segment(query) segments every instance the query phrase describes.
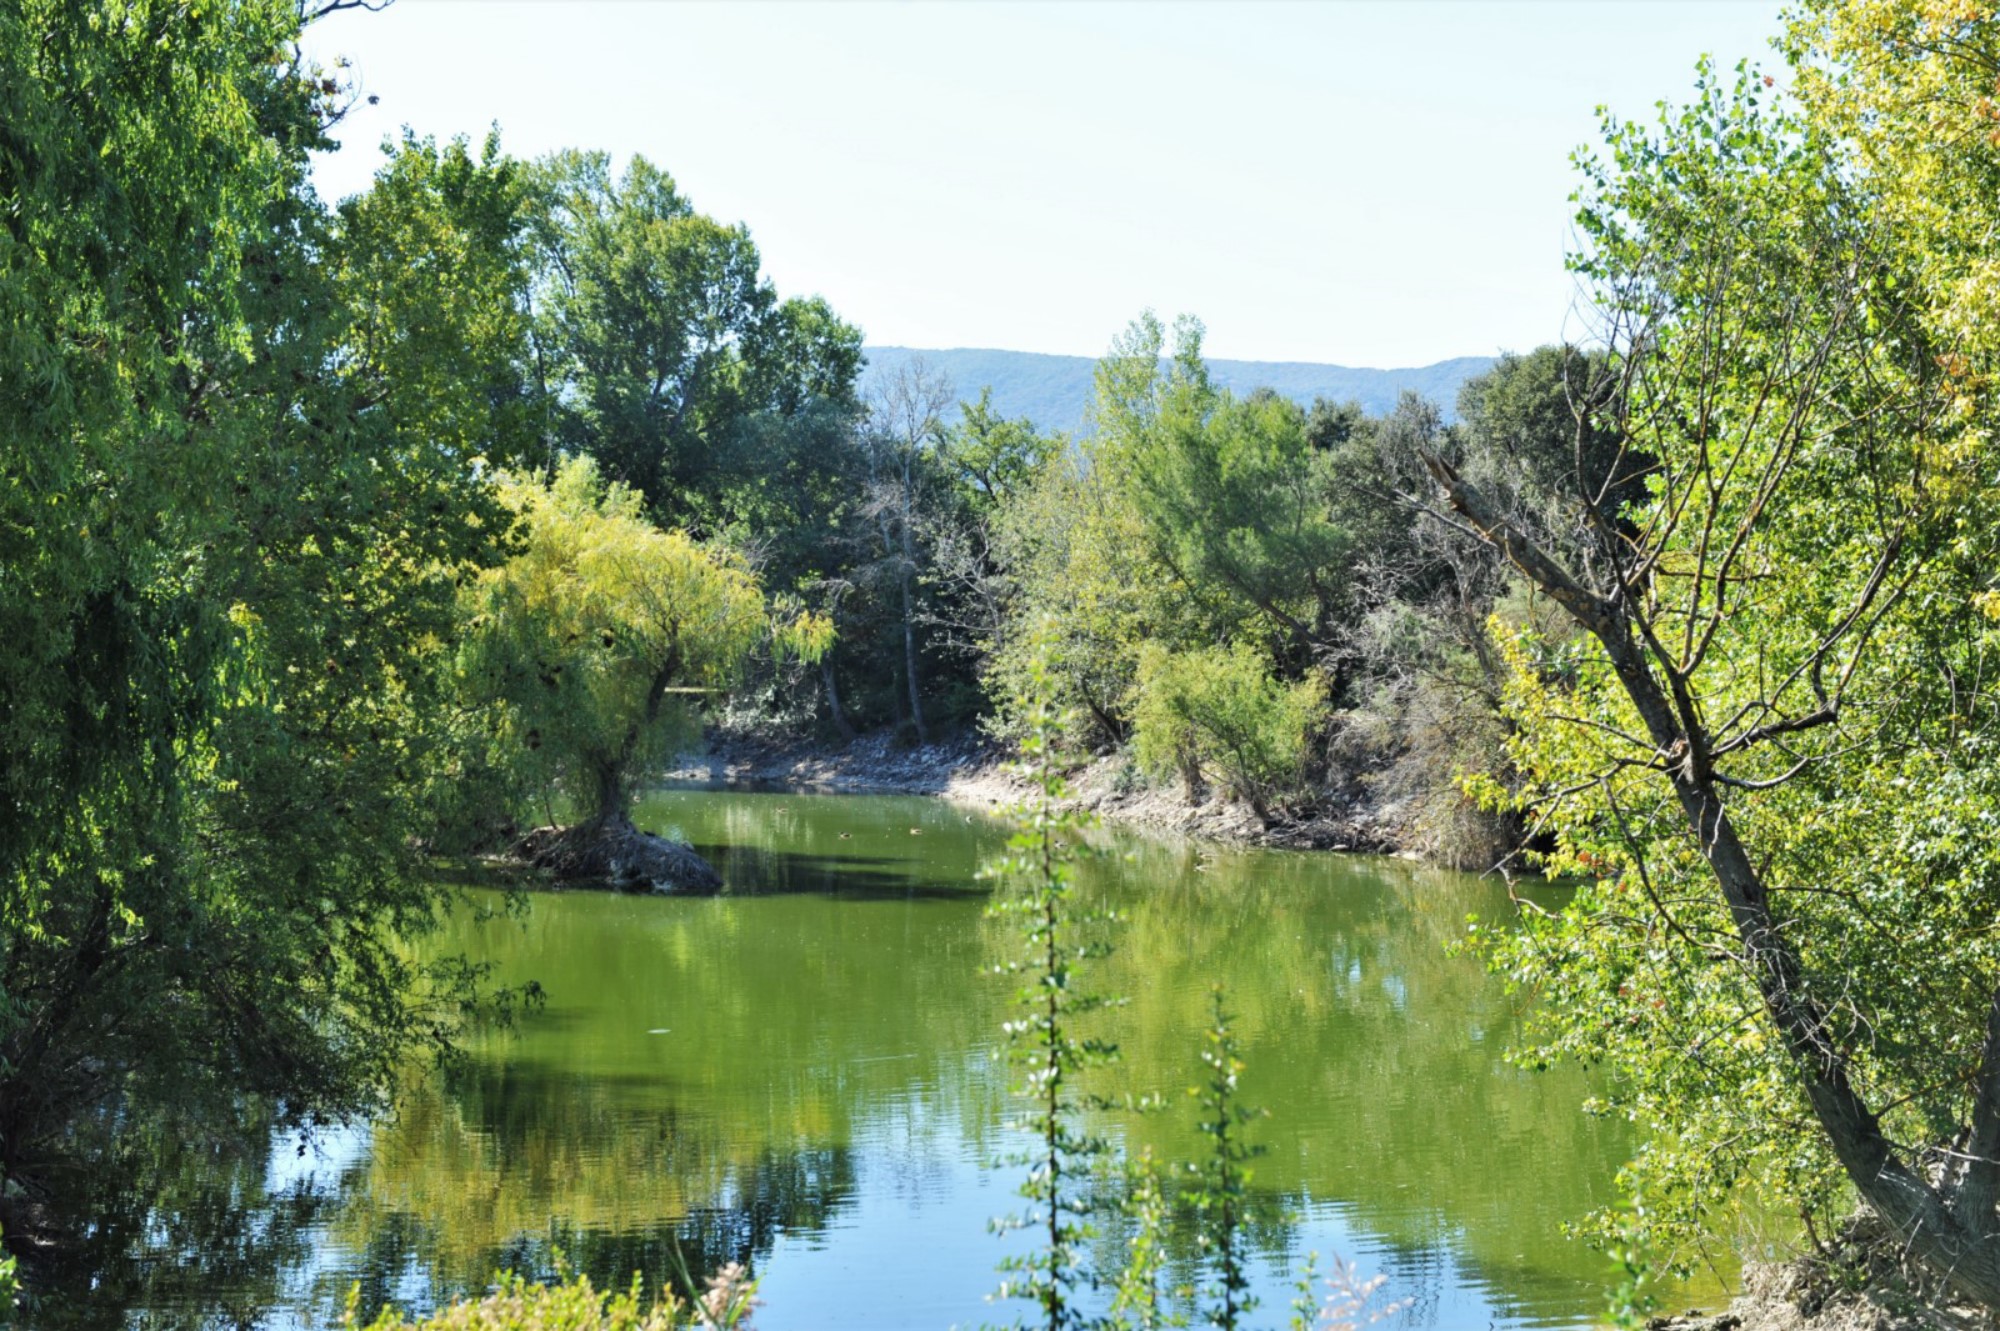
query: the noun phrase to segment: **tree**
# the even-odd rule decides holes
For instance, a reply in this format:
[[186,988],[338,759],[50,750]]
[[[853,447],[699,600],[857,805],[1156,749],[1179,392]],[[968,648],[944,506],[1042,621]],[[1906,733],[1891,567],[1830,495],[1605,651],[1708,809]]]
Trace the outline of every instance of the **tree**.
[[945,430],[942,415],[955,396],[950,382],[917,357],[901,365],[871,405],[867,440],[871,469],[871,510],[881,535],[882,565],[896,589],[900,605],[903,680],[918,742],[928,743],[917,631],[916,584],[919,568],[916,528],[927,481]]
[[988,692],[1001,700],[1026,699],[1031,688],[1048,688],[1078,731],[1063,738],[1091,745],[1123,743],[1130,729],[1130,700],[1142,642],[1167,631],[1173,616],[1167,601],[1170,578],[1149,556],[1137,516],[1088,440],[1075,456],[1057,455],[1007,503],[996,520],[995,555],[1014,583],[1014,594],[984,679]]
[[1066,440],[1060,435],[1044,435],[1026,418],[1004,419],[993,406],[991,387],[984,387],[976,401],[961,402],[961,420],[946,431],[940,447],[940,462],[961,505],[982,516],[988,515],[1020,491],[1064,447]]
[[[108,1105],[172,1106],[191,1116],[244,1095],[268,1097],[281,1125],[307,1124],[374,1105],[412,1053],[447,1045],[472,989],[461,964],[418,962],[402,944],[434,921],[441,889],[411,871],[428,782],[449,742],[436,707],[438,646],[450,630],[454,580],[493,555],[495,512],[460,451],[478,446],[477,415],[437,377],[425,406],[388,411],[366,356],[362,264],[307,185],[308,156],[338,112],[339,83],[296,57],[300,12],[289,0],[257,0],[191,15],[182,6],[19,4],[0,13],[0,333],[11,370],[0,394],[0,631],[0,1166],[9,1194],[30,1189],[77,1122]],[[445,359],[472,341],[450,269],[419,233],[407,232],[437,319],[415,352]],[[415,309],[419,296],[377,290],[386,308]],[[428,437],[447,418],[461,423],[451,448]]]
[[429,440],[462,466],[477,456],[496,466],[546,462],[546,403],[534,381],[527,296],[531,274],[527,230],[530,190],[521,164],[501,153],[497,132],[488,134],[476,155],[463,137],[444,144],[406,132],[368,191],[340,205],[339,285],[354,324],[351,375],[369,387],[370,405],[394,417],[399,431]]
[[1063,435],[1042,435],[1027,418],[1003,419],[992,406],[990,389],[983,389],[978,400],[960,403],[960,420],[942,429],[928,469],[935,474],[915,515],[918,545],[925,553],[924,596],[916,616],[947,679],[957,682],[985,671],[1006,634],[1017,584],[1000,549],[1001,516],[1018,503],[1037,475],[1068,445]]
[[1290,674],[1301,675],[1330,640],[1346,591],[1341,573],[1353,560],[1352,544],[1330,513],[1323,455],[1308,440],[1305,412],[1269,391],[1238,399],[1211,386],[1201,355],[1201,327],[1190,319],[1177,325],[1171,359],[1163,363],[1164,329],[1150,314],[1135,322],[1099,367],[1095,420],[1104,440],[1102,451],[1130,496],[1153,555],[1181,585],[1184,595],[1203,606],[1219,635],[1261,629],[1285,655]]
[[[2000,963],[1991,932],[2000,868],[1987,827],[1997,806],[1991,630],[1978,611],[1992,568],[1997,493],[1981,461],[1992,413],[1989,336],[1960,325],[1964,297],[1991,266],[1983,223],[1977,246],[1953,248],[1901,220],[1924,198],[1991,212],[1993,195],[1954,187],[1993,168],[1986,149],[1940,148],[1937,132],[1978,126],[2000,26],[1941,8],[1826,4],[1807,11],[1792,33],[1804,109],[1767,108],[1769,81],[1744,72],[1731,89],[1704,69],[1696,101],[1652,130],[1612,123],[1609,161],[1587,161],[1579,269],[1595,286],[1608,326],[1606,376],[1580,385],[1576,436],[1605,427],[1643,468],[1645,492],[1615,508],[1620,470],[1570,469],[1568,507],[1584,537],[1554,549],[1442,456],[1428,462],[1449,520],[1486,542],[1573,621],[1578,634],[1518,633],[1511,709],[1526,736],[1516,751],[1561,842],[1550,867],[1596,877],[1560,917],[1540,919],[1498,953],[1520,979],[1543,988],[1551,1048],[1614,1062],[1613,1099],[1662,1133],[1635,1166],[1672,1234],[1686,1235],[1739,1182],[1752,1178],[1810,1208],[1832,1205],[1842,1178],[1932,1272],[1973,1300],[2000,1307]],[[1877,154],[1844,109],[1897,107],[1917,148]]]
[[522,549],[508,563],[486,572],[469,588],[463,670],[470,698],[500,700],[498,747],[530,791],[559,790],[584,816],[550,851],[566,870],[590,874],[636,836],[628,815],[634,785],[647,768],[692,736],[697,712],[694,700],[727,688],[761,639],[773,634],[784,649],[813,660],[829,645],[831,625],[822,617],[802,613],[775,625],[755,576],[728,551],[699,545],[682,532],[659,531],[645,519],[636,490],[603,482],[590,458],[567,458],[547,484],[534,475],[508,474],[499,480],[503,500],[520,518]]
[[854,381],[861,367],[860,334],[817,299],[782,301],[760,273],[760,257],[746,227],[725,225],[696,212],[668,174],[639,156],[615,179],[606,154],[565,151],[540,160],[533,167],[536,349],[554,402],[555,433],[563,448],[595,458],[605,476],[638,492],[655,522],[713,535],[740,518],[735,492],[756,485],[765,460],[751,449],[769,436],[743,429],[762,412],[790,418],[820,403],[852,412]]
[[1150,643],[1140,653],[1134,715],[1134,746],[1141,764],[1159,773],[1179,772],[1191,801],[1199,797],[1205,769],[1217,771],[1231,791],[1249,803],[1254,813],[1268,824],[1273,800],[1299,787],[1307,742],[1323,704],[1323,686],[1317,677],[1288,686],[1272,678],[1267,660],[1249,643],[1174,653]]
[[[1337,721],[1330,772],[1358,773],[1377,798],[1405,812],[1398,838],[1403,847],[1463,868],[1488,870],[1520,847],[1524,826],[1517,812],[1468,797],[1468,779],[1487,789],[1518,789],[1518,775],[1505,749],[1512,728],[1501,703],[1510,668],[1489,627],[1496,616],[1511,626],[1546,618],[1495,551],[1430,521],[1416,520],[1392,498],[1397,489],[1424,483],[1423,455],[1444,457],[1515,519],[1557,549],[1576,547],[1575,514],[1564,499],[1577,454],[1575,385],[1590,380],[1583,353],[1552,345],[1522,356],[1510,355],[1462,388],[1456,424],[1446,427],[1438,407],[1406,392],[1389,417],[1343,424],[1327,443],[1334,518],[1353,535],[1358,557],[1348,573],[1350,607],[1333,654],[1351,707]],[[1586,437],[1586,471],[1596,476],[1617,447],[1610,431],[1593,429]]]

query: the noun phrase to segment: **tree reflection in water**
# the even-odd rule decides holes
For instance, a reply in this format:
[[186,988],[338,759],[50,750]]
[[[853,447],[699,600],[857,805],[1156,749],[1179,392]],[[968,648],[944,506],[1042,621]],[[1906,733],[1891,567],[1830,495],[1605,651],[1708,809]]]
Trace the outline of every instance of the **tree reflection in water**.
[[[485,1285],[497,1266],[551,1275],[560,1254],[603,1285],[663,1277],[679,1252],[695,1277],[735,1259],[773,1280],[770,1326],[878,1323],[882,1270],[937,1325],[978,1320],[999,1251],[984,1227],[1011,1203],[979,1165],[1004,1151],[1005,1075],[987,1058],[1005,1008],[1005,983],[980,977],[1002,953],[972,874],[1002,833],[939,801],[718,794],[674,795],[637,816],[713,847],[731,890],[716,898],[660,900],[578,893],[537,896],[527,922],[469,913],[443,942],[495,963],[501,983],[542,982],[547,1009],[480,1037],[449,1075],[416,1078],[394,1113],[301,1159],[248,1110],[235,1125],[106,1125],[107,1165],[75,1177],[73,1213],[34,1278],[71,1302],[58,1326],[322,1324],[357,1280],[365,1309],[387,1300],[415,1309]],[[1225,980],[1246,1062],[1243,1097],[1273,1111],[1256,1133],[1272,1149],[1255,1165],[1253,1239],[1267,1312],[1289,1300],[1280,1270],[1313,1245],[1388,1272],[1404,1325],[1585,1325],[1601,1305],[1601,1259],[1558,1231],[1602,1200],[1629,1143],[1622,1126],[1578,1113],[1590,1084],[1572,1068],[1536,1077],[1504,1063],[1523,1002],[1448,947],[1472,910],[1492,919],[1510,908],[1502,885],[1393,863],[1112,837],[1132,858],[1095,861],[1082,888],[1126,915],[1116,953],[1093,982],[1132,1001],[1105,1016],[1125,1055],[1104,1092],[1167,1095],[1169,1112],[1099,1124],[1129,1148],[1186,1160],[1202,1150],[1186,1101],[1212,980]],[[951,1261],[911,1261],[911,1244],[951,1248]],[[1183,1235],[1173,1252],[1178,1277],[1195,1261]]]

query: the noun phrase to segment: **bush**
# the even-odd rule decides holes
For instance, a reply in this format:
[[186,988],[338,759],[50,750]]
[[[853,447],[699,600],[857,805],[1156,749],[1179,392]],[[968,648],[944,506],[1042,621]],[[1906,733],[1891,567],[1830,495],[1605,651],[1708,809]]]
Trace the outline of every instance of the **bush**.
[[1299,787],[1308,734],[1318,718],[1325,692],[1317,676],[1290,686],[1273,678],[1267,660],[1254,647],[1240,644],[1175,653],[1150,644],[1141,654],[1134,724],[1135,751],[1141,766],[1155,775],[1180,774],[1191,799],[1198,797],[1206,775],[1213,772],[1230,793],[1246,801],[1260,819],[1269,820],[1271,804]]
[[495,1291],[477,1299],[457,1301],[420,1322],[411,1322],[395,1309],[385,1308],[363,1329],[357,1317],[358,1286],[350,1296],[342,1331],[676,1331],[680,1328],[706,1327],[716,1331],[749,1331],[755,1285],[741,1266],[731,1262],[709,1279],[707,1292],[692,1305],[667,1292],[650,1308],[644,1307],[638,1280],[624,1293],[598,1293],[585,1274],[545,1287],[516,1274],[500,1274]]

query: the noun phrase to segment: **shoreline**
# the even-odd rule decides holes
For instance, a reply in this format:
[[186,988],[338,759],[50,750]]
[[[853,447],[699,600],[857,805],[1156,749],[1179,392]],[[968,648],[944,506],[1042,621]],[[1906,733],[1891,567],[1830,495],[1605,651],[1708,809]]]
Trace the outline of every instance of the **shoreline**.
[[[965,735],[927,745],[899,746],[885,732],[863,736],[850,743],[783,743],[740,732],[710,731],[704,753],[679,755],[658,780],[699,781],[729,786],[769,786],[819,793],[927,795],[988,810],[1026,799],[1032,788],[1012,770],[1013,759],[1006,747],[981,735]],[[1065,769],[1073,806],[1095,813],[1105,821],[1176,833],[1202,840],[1276,848],[1394,855],[1416,859],[1399,841],[1395,806],[1376,808],[1357,800],[1343,808],[1324,807],[1278,813],[1267,826],[1245,805],[1210,791],[1201,802],[1190,803],[1176,785],[1151,786],[1140,780],[1127,757],[1114,752]]]

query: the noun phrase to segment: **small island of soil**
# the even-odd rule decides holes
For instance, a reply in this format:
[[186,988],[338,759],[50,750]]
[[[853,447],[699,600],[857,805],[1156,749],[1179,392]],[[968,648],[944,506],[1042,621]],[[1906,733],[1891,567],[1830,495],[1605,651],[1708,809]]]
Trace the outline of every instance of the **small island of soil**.
[[708,862],[686,845],[640,830],[623,813],[568,826],[545,826],[529,832],[512,847],[512,855],[564,882],[595,882],[625,892],[680,893],[714,892],[722,887],[722,879]]

